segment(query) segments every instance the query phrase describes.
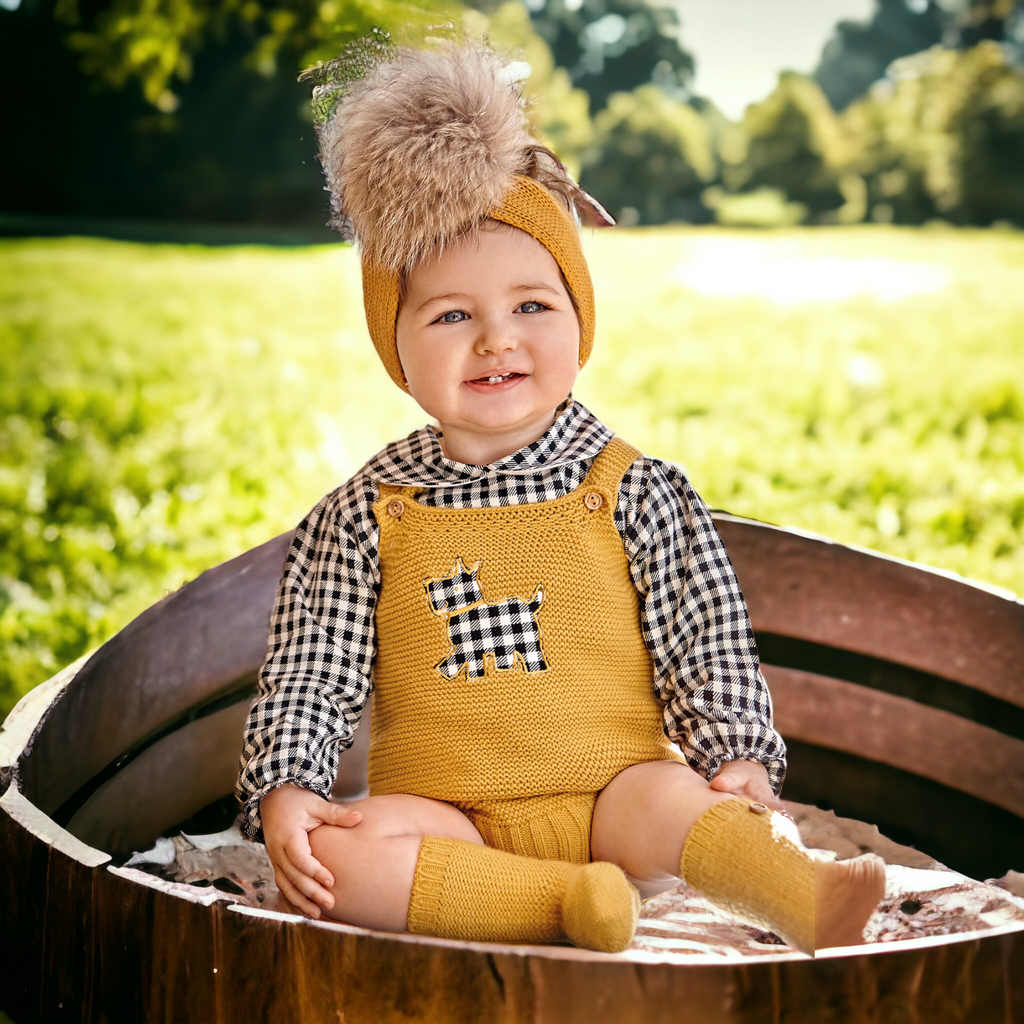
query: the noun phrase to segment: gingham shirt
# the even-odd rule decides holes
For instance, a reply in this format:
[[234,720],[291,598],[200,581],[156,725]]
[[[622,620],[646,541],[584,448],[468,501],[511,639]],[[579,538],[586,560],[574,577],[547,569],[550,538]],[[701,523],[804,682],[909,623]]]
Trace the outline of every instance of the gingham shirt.
[[[532,444],[488,466],[473,466],[446,459],[434,429],[427,426],[379,452],[351,479],[321,501],[299,525],[288,554],[274,612],[257,697],[247,721],[237,794],[244,811],[243,829],[251,838],[262,837],[259,800],[276,787],[291,781],[327,798],[335,781],[339,756],[350,744],[372,689],[376,605],[380,582],[377,524],[372,511],[380,483],[423,488],[416,498],[422,504],[455,508],[504,506],[555,500],[578,488],[612,433],[578,402],[570,401],[549,430]],[[772,711],[743,597],[708,510],[677,466],[642,456],[626,471],[620,486],[614,520],[629,560],[631,577],[640,597],[641,626],[654,666],[653,686],[664,707],[664,728],[693,767],[710,779],[727,759],[749,759],[765,763],[773,789],[779,792],[785,769],[785,745],[772,726]]]

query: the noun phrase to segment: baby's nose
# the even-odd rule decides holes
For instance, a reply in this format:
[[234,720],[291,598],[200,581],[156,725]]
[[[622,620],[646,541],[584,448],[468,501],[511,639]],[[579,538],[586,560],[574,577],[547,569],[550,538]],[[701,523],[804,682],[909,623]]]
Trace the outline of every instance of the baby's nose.
[[519,345],[516,333],[512,330],[493,327],[482,329],[477,339],[477,350],[482,353],[492,353],[513,350]]

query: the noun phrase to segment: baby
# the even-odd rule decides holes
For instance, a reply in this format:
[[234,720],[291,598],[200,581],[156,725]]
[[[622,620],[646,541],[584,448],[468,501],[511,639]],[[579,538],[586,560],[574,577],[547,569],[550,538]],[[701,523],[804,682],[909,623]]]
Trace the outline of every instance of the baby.
[[[319,135],[337,219],[360,243],[369,333],[390,375],[437,423],[389,446],[315,508],[299,527],[286,563],[256,700],[247,725],[238,790],[248,836],[265,839],[282,893],[303,912],[367,927],[469,940],[562,941],[613,953],[629,946],[641,898],[685,881],[710,899],[806,951],[855,943],[884,890],[884,866],[875,858],[832,864],[813,860],[778,800],[785,763],[742,597],[709,513],[678,469],[630,448],[570,396],[594,339],[594,297],[572,212],[604,214],[525,130],[518,88],[506,64],[484,48],[450,46],[429,52],[404,50],[382,57],[366,78],[347,86]],[[369,797],[344,806],[328,801],[341,751],[348,746],[372,691]]]

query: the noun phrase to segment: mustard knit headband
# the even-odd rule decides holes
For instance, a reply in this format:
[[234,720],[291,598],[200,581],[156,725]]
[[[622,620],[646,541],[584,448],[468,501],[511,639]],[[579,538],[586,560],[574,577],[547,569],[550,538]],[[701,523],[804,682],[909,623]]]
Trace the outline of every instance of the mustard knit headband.
[[557,158],[539,143],[526,118],[520,86],[521,70],[481,44],[449,42],[423,49],[393,46],[387,34],[378,31],[347,46],[337,60],[318,65],[303,75],[314,83],[314,120],[332,208],[331,225],[358,244],[361,253],[365,312],[372,341],[392,379],[408,392],[395,338],[402,273],[437,255],[491,218],[527,232],[552,254],[568,285],[580,323],[580,366],[589,358],[594,336],[594,292],[571,209],[594,225],[614,223],[600,205],[577,185]]
[[[488,213],[489,218],[523,230],[542,244],[552,255],[562,272],[576,304],[580,326],[579,366],[588,360],[593,343],[595,323],[593,287],[581,246],[578,229],[565,207],[541,184],[532,178],[515,175],[512,187],[501,204]],[[396,332],[400,293],[399,275],[365,255],[362,262],[364,304],[369,333],[380,358],[392,379],[407,392],[408,387],[398,354]]]

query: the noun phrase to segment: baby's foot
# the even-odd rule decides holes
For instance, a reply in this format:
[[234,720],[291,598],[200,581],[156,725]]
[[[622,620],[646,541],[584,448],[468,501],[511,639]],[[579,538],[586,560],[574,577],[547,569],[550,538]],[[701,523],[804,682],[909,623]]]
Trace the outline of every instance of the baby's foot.
[[885,865],[880,857],[868,855],[853,860],[839,861],[815,861],[815,950],[864,943],[863,930],[869,918],[885,895]]
[[578,868],[571,876],[563,902],[563,929],[570,940],[578,947],[607,952],[620,952],[630,945],[637,925],[640,907],[640,898],[636,889],[629,883],[621,869],[609,862],[595,862]]

